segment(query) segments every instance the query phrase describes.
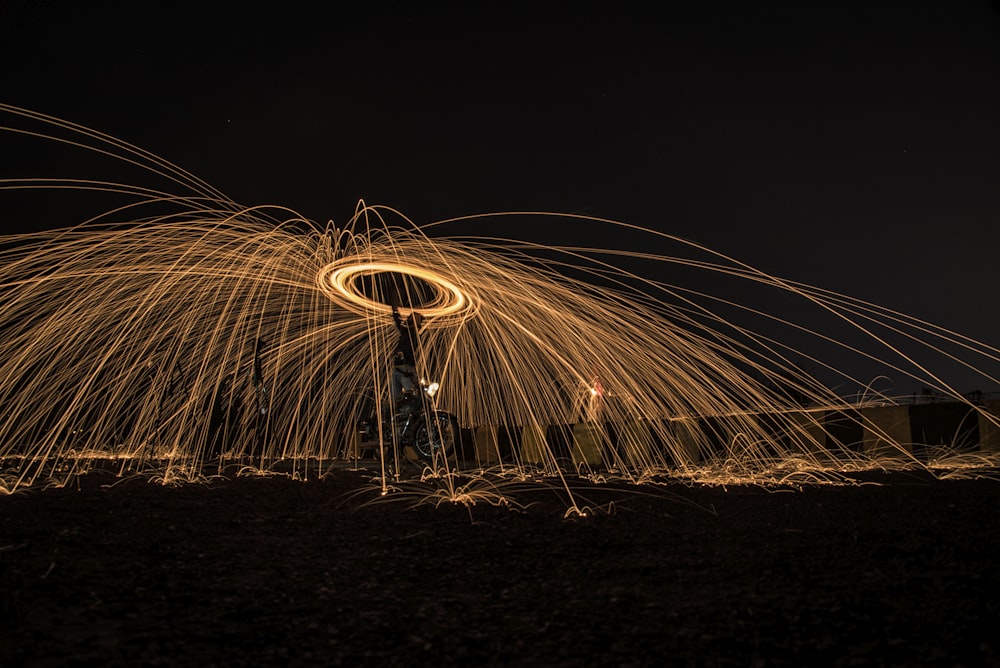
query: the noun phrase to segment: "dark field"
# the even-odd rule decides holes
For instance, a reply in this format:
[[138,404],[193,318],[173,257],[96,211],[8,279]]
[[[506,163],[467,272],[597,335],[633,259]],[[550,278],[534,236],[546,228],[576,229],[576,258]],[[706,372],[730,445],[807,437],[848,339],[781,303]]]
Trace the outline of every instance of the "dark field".
[[378,497],[368,474],[339,470],[326,479],[302,483],[284,478],[236,478],[205,485],[167,486],[91,473],[71,489],[33,491],[0,498],[0,564],[2,568],[2,665],[462,665],[1000,665],[999,482],[991,479],[940,481],[918,473],[871,474],[862,486],[812,487],[798,491],[690,486],[628,490],[574,484],[579,495],[603,510],[592,517],[564,519],[565,500],[537,484],[513,495],[528,508],[412,505],[419,497],[394,493],[392,503],[363,504]]

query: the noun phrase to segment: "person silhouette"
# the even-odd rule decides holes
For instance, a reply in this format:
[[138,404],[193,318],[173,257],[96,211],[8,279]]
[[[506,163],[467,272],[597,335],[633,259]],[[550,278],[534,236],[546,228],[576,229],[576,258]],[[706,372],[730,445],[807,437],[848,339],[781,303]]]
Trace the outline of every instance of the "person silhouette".
[[422,316],[416,311],[412,311],[404,320],[400,315],[398,305],[393,305],[392,312],[394,323],[399,334],[396,353],[401,355],[404,363],[416,367],[416,354],[419,349],[419,333],[422,323]]
[[400,315],[398,297],[391,303],[393,320],[399,335],[396,349],[393,356],[392,393],[395,411],[405,410],[407,406],[415,405],[414,399],[419,389],[419,382],[416,370],[416,354],[419,350],[419,333],[422,322],[422,316],[416,311],[412,311],[405,319]]

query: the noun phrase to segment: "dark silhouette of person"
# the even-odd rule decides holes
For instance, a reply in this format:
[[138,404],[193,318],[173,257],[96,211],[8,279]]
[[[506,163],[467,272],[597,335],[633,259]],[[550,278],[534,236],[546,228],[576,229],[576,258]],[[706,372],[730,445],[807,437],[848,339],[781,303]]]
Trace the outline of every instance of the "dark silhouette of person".
[[392,315],[399,335],[396,352],[402,359],[405,364],[415,367],[416,363],[416,354],[419,349],[419,333],[422,322],[422,316],[414,310],[405,320],[400,315],[398,306],[393,305]]
[[416,371],[416,355],[419,350],[419,333],[422,322],[422,317],[417,311],[412,311],[404,320],[399,312],[398,296],[391,302],[393,320],[399,335],[396,349],[393,356],[393,371],[392,375],[393,391],[393,401],[397,410],[404,410],[407,406],[417,403],[412,401],[416,396],[419,389],[419,382]]

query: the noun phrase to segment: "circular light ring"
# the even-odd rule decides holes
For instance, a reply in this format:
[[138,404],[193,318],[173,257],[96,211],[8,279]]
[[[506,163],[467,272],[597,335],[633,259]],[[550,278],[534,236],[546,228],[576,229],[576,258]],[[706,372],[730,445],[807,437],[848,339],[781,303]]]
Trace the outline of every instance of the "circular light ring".
[[332,263],[322,268],[318,275],[319,288],[333,301],[356,313],[367,316],[374,314],[390,314],[393,309],[390,305],[370,298],[359,289],[358,279],[385,273],[400,274],[422,280],[433,288],[434,293],[431,299],[417,307],[399,308],[402,315],[417,313],[430,321],[438,323],[456,318],[467,318],[476,311],[476,302],[469,293],[439,273],[422,268],[400,263],[382,262],[360,262],[353,259]]

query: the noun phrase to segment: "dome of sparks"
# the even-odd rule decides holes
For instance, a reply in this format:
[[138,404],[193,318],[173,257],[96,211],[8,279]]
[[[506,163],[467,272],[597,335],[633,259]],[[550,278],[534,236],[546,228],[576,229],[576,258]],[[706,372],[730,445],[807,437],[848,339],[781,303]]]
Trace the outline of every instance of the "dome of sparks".
[[[283,207],[243,207],[174,165],[93,132],[1,104],[0,111],[52,125],[80,144],[172,179],[182,195],[117,183],[76,180],[6,180],[6,189],[102,190],[129,201],[81,225],[0,239],[0,490],[17,490],[94,457],[165,465],[194,479],[207,461],[328,461],[357,456],[359,424],[397,422],[385,412],[395,387],[392,361],[407,343],[416,378],[428,388],[423,411],[454,435],[455,448],[440,448],[450,467],[491,463],[560,473],[584,465],[635,480],[664,471],[773,472],[783,480],[789,467],[831,470],[888,453],[914,461],[910,432],[895,428],[906,408],[830,360],[851,355],[924,385],[959,404],[984,440],[1000,433],[1000,407],[968,400],[936,372],[933,361],[958,362],[995,384],[1000,350],[908,316],[834,292],[769,275],[741,262],[665,233],[605,219],[559,214],[492,214],[418,225],[392,209],[360,204],[345,226],[323,228]],[[473,234],[477,222],[530,215],[599,227],[603,240],[624,231],[641,236],[641,250],[545,245],[521,239]],[[753,305],[748,287],[788,301],[793,318]],[[375,444],[386,457],[399,455],[396,435],[378,432]],[[802,363],[820,368],[826,381],[802,370]],[[865,388],[864,393],[839,392],[836,383]]]

